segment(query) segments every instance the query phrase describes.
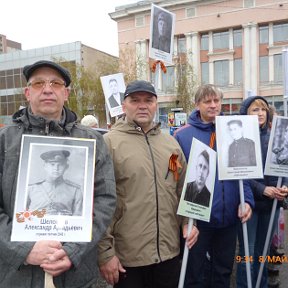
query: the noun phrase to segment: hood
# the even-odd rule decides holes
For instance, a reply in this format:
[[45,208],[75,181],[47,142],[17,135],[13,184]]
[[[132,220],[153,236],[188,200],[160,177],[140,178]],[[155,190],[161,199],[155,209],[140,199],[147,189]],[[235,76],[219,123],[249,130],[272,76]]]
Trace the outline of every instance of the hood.
[[[259,99],[265,102],[269,108],[269,104],[265,98],[261,96],[252,96],[247,98],[241,103],[239,114],[242,115],[247,115],[248,111],[248,109],[253,102],[258,99]],[[266,128],[270,125],[268,125],[270,119],[269,112],[267,114],[267,118],[266,123],[263,128],[262,126],[261,129]]]
[[259,99],[265,102],[269,108],[269,104],[265,98],[261,96],[252,96],[247,98],[242,102],[239,113],[241,114],[239,115],[247,115],[247,113],[248,109],[253,102],[258,99]]
[[190,125],[198,128],[202,130],[211,131],[215,131],[215,123],[211,122],[210,123],[206,123],[202,122],[201,117],[200,119],[200,114],[199,110],[195,110],[197,109],[193,110],[188,119],[188,124],[190,124]]

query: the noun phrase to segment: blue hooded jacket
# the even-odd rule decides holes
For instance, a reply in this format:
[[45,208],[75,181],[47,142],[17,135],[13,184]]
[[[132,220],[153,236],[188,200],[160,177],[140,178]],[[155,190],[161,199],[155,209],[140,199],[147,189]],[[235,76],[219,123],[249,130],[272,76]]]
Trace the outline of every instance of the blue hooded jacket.
[[[228,180],[222,181],[218,180],[218,166],[216,169],[214,192],[210,222],[198,221],[197,220],[198,226],[207,226],[217,228],[227,227],[234,224],[239,221],[238,214],[238,207],[240,203],[239,182],[238,180]],[[200,117],[200,114],[198,110],[194,110],[189,117],[188,124],[176,131],[175,136],[181,147],[188,163],[193,136],[194,137],[203,143],[209,146],[211,133],[215,131],[215,123],[203,123]],[[244,182],[244,192],[245,202],[249,203],[252,209],[254,206],[254,201],[252,191],[246,180]],[[216,142],[213,148],[216,152]]]

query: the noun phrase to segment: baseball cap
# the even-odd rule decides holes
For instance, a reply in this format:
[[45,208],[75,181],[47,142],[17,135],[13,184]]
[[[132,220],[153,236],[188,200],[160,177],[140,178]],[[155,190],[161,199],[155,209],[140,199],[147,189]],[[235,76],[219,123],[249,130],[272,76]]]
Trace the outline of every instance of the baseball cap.
[[51,150],[53,151],[48,151],[43,153],[40,155],[41,159],[42,159],[47,162],[61,162],[66,161],[70,154],[70,152],[66,150]]
[[65,86],[67,87],[70,85],[71,81],[71,76],[69,71],[63,67],[58,64],[51,61],[43,60],[36,62],[35,63],[30,65],[26,65],[23,69],[23,73],[25,77],[27,82],[28,82],[30,78],[34,71],[42,67],[49,67],[57,71],[63,78],[65,82]]
[[157,97],[157,95],[154,87],[150,82],[142,80],[136,80],[128,84],[124,93],[124,99],[131,94],[137,92],[146,92],[152,94],[156,97]]

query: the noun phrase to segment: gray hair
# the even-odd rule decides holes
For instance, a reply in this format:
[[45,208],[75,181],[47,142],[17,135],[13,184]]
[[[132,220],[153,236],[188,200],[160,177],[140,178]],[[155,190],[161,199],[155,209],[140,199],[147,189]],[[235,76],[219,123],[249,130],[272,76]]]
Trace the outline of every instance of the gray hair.
[[195,103],[197,104],[202,100],[206,98],[206,97],[211,95],[215,96],[219,96],[222,100],[223,97],[223,93],[222,90],[214,85],[210,84],[206,84],[201,86],[197,89],[195,96]]

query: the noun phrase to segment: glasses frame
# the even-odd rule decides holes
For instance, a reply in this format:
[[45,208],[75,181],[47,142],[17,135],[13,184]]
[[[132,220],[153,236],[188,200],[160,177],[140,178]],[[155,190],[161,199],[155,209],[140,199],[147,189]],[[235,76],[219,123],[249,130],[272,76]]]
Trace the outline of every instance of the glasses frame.
[[[38,79],[40,80],[35,79],[30,82],[27,83],[27,86],[30,87],[31,87],[36,90],[42,90],[46,87],[47,83],[51,88],[52,89],[58,90],[62,88],[64,85],[66,88],[66,84],[65,81],[58,79],[51,79],[53,80],[48,79],[44,80],[45,79]],[[38,87],[37,85],[38,83]]]

